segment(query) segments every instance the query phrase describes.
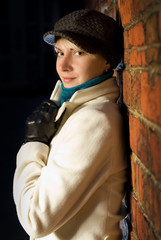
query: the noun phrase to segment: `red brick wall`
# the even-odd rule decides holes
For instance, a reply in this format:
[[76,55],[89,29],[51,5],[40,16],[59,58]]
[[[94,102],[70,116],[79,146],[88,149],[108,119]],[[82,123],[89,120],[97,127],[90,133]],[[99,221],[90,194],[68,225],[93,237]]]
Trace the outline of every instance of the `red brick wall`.
[[87,7],[96,9],[116,19],[119,12],[124,30],[124,57],[125,69],[123,72],[123,100],[128,109],[129,123],[129,137],[130,147],[132,152],[130,156],[131,168],[131,181],[132,185],[131,198],[132,228],[131,239],[136,240],[146,240],[161,239],[161,1],[153,0],[120,0],[116,1],[110,0],[87,0]]

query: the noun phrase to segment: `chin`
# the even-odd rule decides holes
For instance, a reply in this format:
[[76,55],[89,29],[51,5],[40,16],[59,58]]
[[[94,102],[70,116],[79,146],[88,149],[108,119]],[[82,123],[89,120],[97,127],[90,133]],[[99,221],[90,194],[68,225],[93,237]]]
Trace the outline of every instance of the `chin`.
[[80,84],[74,83],[64,83],[63,81],[63,86],[66,88],[72,88],[78,86]]

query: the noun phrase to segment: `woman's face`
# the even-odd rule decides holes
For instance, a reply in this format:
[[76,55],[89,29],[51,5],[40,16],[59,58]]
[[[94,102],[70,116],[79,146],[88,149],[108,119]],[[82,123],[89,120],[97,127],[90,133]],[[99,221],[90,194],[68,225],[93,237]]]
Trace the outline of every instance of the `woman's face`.
[[105,58],[98,54],[90,54],[86,52],[83,51],[75,45],[67,40],[62,38],[61,38],[56,42],[55,49],[57,54],[56,69],[59,76],[63,83],[63,87],[69,88],[74,87],[83,83],[86,82],[91,79],[99,76],[106,72],[110,67],[110,66]]

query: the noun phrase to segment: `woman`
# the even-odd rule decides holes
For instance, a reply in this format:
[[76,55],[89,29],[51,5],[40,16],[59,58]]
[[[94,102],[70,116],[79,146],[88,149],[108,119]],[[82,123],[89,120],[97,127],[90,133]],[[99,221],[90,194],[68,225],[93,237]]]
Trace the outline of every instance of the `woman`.
[[124,195],[125,187],[127,166],[123,138],[122,119],[116,102],[119,96],[119,91],[113,74],[113,70],[120,60],[121,40],[119,27],[113,19],[99,12],[92,10],[83,9],[69,14],[61,19],[56,23],[53,31],[47,32],[44,36],[45,41],[54,46],[57,56],[56,68],[61,80],[57,83],[49,101],[42,104],[26,121],[26,131],[24,143],[17,154],[17,166],[14,178],[14,198],[19,219],[26,232],[30,235],[30,239],[53,240],[101,240],[105,239],[116,240],[121,239],[121,232],[119,228],[119,222],[123,217],[121,210],[121,202]]

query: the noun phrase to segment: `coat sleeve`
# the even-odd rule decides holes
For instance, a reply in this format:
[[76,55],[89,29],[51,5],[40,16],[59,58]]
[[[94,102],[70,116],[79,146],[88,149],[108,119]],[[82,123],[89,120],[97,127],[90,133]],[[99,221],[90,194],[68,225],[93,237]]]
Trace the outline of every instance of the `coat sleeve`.
[[22,146],[17,157],[17,166],[14,178],[14,197],[20,222],[29,235],[36,238],[45,236],[53,231],[55,231],[76,214],[79,210],[88,200],[96,190],[108,177],[112,168],[112,159],[116,151],[113,146],[117,145],[116,141],[116,130],[113,130],[110,122],[106,115],[94,110],[90,112],[78,113],[69,118],[53,141],[51,149],[49,154],[49,148],[45,145],[41,143],[28,143]]

